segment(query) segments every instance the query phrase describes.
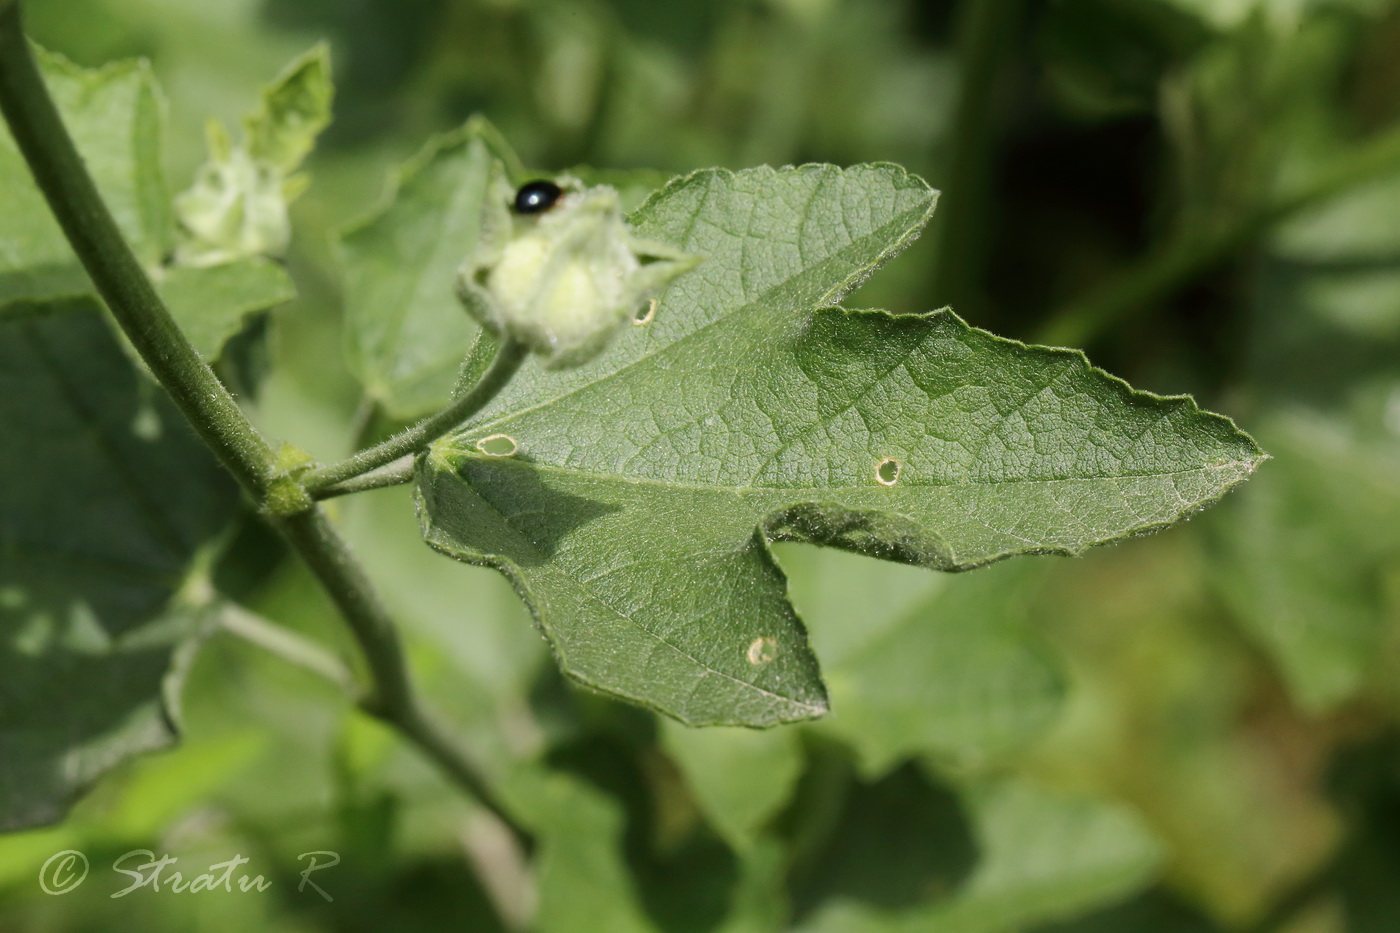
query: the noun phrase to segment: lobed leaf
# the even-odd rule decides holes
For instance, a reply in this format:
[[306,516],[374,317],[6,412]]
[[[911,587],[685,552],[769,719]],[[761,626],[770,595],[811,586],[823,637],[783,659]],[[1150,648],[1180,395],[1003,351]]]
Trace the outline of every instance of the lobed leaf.
[[[649,705],[691,724],[769,725],[819,716],[827,710],[826,690],[767,543],[783,539],[821,544],[942,570],[963,570],[1019,553],[1069,553],[1170,524],[1213,501],[1252,472],[1264,455],[1225,418],[1201,412],[1190,399],[1144,394],[1090,366],[1079,352],[1030,347],[974,329],[946,310],[913,317],[827,307],[913,238],[932,210],[936,193],[896,166],[700,172],[669,184],[632,217],[639,234],[709,258],[665,293],[651,322],[632,329],[597,361],[560,374],[529,370],[465,429],[438,442],[420,462],[417,481],[425,539],[443,552],[506,572],[531,607],[568,674],[586,684]],[[485,441],[508,437],[505,457]]]

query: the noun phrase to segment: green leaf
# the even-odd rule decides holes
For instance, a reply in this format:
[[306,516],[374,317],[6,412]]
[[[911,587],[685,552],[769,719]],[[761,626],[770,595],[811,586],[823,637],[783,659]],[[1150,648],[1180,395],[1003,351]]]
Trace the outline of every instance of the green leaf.
[[495,131],[483,121],[473,120],[458,130],[434,140],[400,170],[381,209],[342,236],[349,363],[369,395],[391,416],[407,420],[441,406],[449,398],[459,368],[478,329],[454,294],[457,268],[475,247],[481,223],[481,208],[503,150]]
[[604,930],[620,933],[654,933],[657,929],[642,909],[620,850],[624,819],[621,806],[606,794],[583,781],[562,772],[544,772],[523,768],[509,783],[508,793],[516,808],[529,814],[530,823],[542,835],[536,861],[539,895],[538,913],[533,928],[545,933],[593,933]]
[[10,319],[0,325],[0,610],[0,826],[9,830],[58,820],[75,796],[126,757],[169,745],[175,738],[174,688],[183,674],[183,648],[201,628],[211,593],[190,570],[201,547],[230,520],[237,507],[238,493],[160,392],[139,378],[100,316],[83,310]]
[[260,108],[243,120],[249,152],[256,159],[271,163],[288,176],[295,171],[313,148],[317,137],[330,123],[333,91],[330,74],[329,48],[321,42],[290,63],[271,85],[264,89]]
[[1386,632],[1385,576],[1400,551],[1400,497],[1393,482],[1400,465],[1400,446],[1369,438],[1334,412],[1329,416],[1299,410],[1263,420],[1264,436],[1279,452],[1279,466],[1235,506],[1232,520],[1219,528],[1228,560],[1215,576],[1219,586],[1244,626],[1274,660],[1298,705],[1312,713],[1321,713],[1351,699],[1365,686],[1381,652]]
[[881,776],[905,758],[927,753],[966,769],[993,765],[1040,736],[1060,712],[1066,691],[1063,676],[1027,624],[1025,616],[1047,567],[1038,562],[1008,562],[966,575],[929,574],[916,567],[894,565],[836,551],[786,547],[778,554],[791,580],[795,605],[812,632],[812,644],[823,662],[835,715],[816,727],[849,743],[858,753],[862,773],[868,778]]
[[[751,841],[740,858],[730,861],[728,850],[718,843],[719,861],[683,856],[687,842],[656,843],[660,849],[679,845],[657,861],[658,851],[638,852],[638,835],[622,799],[601,789],[607,782],[582,778],[578,773],[523,764],[502,785],[512,807],[538,836],[534,859],[538,893],[537,915],[528,928],[543,933],[593,933],[600,930],[645,933],[692,929],[731,933],[768,933],[783,928],[787,904],[783,881],[788,859],[783,846],[768,837]],[[647,834],[665,835],[666,830],[649,824]]]
[[[1395,618],[1397,596],[1389,583],[1400,547],[1400,395],[1400,297],[1400,224],[1390,206],[1400,193],[1400,175],[1382,176],[1297,218],[1273,238],[1270,261],[1260,264],[1248,338],[1250,375],[1261,439],[1278,452],[1278,464],[1211,529],[1222,548],[1212,578],[1241,624],[1274,661],[1296,704],[1318,715],[1348,702],[1371,687],[1387,692],[1395,678],[1386,671],[1387,620]],[[1332,152],[1343,145],[1328,139]]]
[[1005,781],[976,786],[966,794],[965,801],[980,854],[974,872],[952,895],[928,905],[904,911],[881,911],[850,901],[835,901],[798,929],[803,933],[1011,933],[1041,922],[1070,917],[1091,908],[1132,894],[1151,881],[1162,863],[1161,846],[1131,813],[1105,802],[1051,792],[1023,782]]
[[281,266],[264,258],[249,258],[221,265],[201,267],[170,267],[159,282],[159,290],[181,328],[198,351],[209,360],[217,359],[225,343],[240,331],[249,315],[296,298],[295,287]]
[[803,756],[799,735],[794,730],[692,729],[671,721],[662,721],[662,745],[682,770],[694,795],[715,829],[737,850],[751,848],[764,824],[785,804],[803,770]]
[[[92,177],[127,240],[143,263],[153,266],[168,248],[172,232],[169,198],[163,174],[159,140],[163,105],[148,66],[142,61],[117,62],[97,70],[86,70],[56,55],[36,49],[45,79]],[[91,294],[90,283],[37,187],[7,128],[0,126],[0,313],[10,303],[55,301]]]
[[[295,295],[291,280],[281,267],[260,259],[204,269],[164,268],[161,264],[175,236],[170,196],[161,167],[162,98],[144,61],[120,62],[89,71],[40,49],[40,64],[63,117],[109,209],[179,324],[202,354],[215,360],[225,342],[241,328],[248,314],[285,302]],[[7,130],[0,129],[0,315],[61,306],[78,307],[95,302],[92,285],[51,213]]]
[[[665,293],[651,322],[628,330],[595,362],[558,375],[530,368],[466,429],[433,445],[417,473],[426,540],[462,560],[495,566],[516,581],[570,677],[696,724],[768,725],[820,716],[828,706],[816,664],[766,543],[777,540],[806,541],[945,570],[972,568],[1017,553],[1068,553],[1169,524],[1213,501],[1249,475],[1264,455],[1226,419],[1199,411],[1192,400],[1141,394],[1090,366],[1079,352],[1029,347],[972,328],[948,311],[908,316],[827,307],[913,237],[931,212],[935,192],[894,165],[699,172],[673,182],[633,215],[639,234],[708,258]],[[486,438],[509,437],[502,457]]]

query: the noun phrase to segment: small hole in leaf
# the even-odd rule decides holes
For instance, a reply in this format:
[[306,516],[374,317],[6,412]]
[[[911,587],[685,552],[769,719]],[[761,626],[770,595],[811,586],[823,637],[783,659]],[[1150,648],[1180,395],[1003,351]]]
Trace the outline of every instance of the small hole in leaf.
[[881,485],[892,486],[898,481],[902,468],[901,462],[893,458],[885,458],[876,466],[876,479]]
[[656,298],[651,298],[644,307],[638,308],[633,317],[633,323],[636,325],[645,325],[651,322],[654,318],[657,310],[658,302]]
[[479,439],[475,445],[480,452],[488,456],[508,457],[514,455],[519,449],[517,441],[508,435],[502,434],[495,434]]
[[755,639],[747,648],[746,655],[748,663],[755,666],[761,666],[774,660],[778,652],[778,644],[776,640],[770,637],[764,636]]

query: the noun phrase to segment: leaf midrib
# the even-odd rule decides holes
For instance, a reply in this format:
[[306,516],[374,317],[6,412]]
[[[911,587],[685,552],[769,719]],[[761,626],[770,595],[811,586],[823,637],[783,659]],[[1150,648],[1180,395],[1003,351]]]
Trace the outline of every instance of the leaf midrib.
[[1213,472],[1224,472],[1230,469],[1247,474],[1258,466],[1259,458],[1248,460],[1230,460],[1204,464],[1187,469],[1095,475],[1022,478],[985,481],[962,481],[946,483],[902,482],[892,488],[880,485],[818,486],[729,485],[678,481],[643,475],[628,475],[575,469],[554,464],[474,453],[457,446],[453,452],[463,458],[482,463],[511,464],[519,468],[597,480],[602,482],[654,487],[659,489],[741,494],[748,492],[883,490],[891,496],[908,489],[930,489],[941,490],[978,489],[1002,486],[1047,485],[1062,483],[1103,482],[1139,479],[1159,479]]

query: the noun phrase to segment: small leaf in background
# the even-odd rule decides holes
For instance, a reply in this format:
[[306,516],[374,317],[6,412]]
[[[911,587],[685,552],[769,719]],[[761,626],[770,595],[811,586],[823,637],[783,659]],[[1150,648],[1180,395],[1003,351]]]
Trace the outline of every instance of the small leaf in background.
[[0,683],[0,826],[10,829],[58,820],[74,797],[126,757],[170,745],[176,732],[175,691],[186,662],[181,650],[200,632],[211,595],[190,582],[198,550],[231,520],[238,506],[237,492],[161,393],[140,379],[100,316],[85,310],[7,320],[0,327],[0,499]]
[[475,119],[456,131],[436,138],[399,171],[381,209],[343,234],[348,362],[368,394],[391,417],[409,420],[446,403],[477,329],[455,295],[455,280],[459,266],[475,247],[481,225],[483,200],[492,189],[493,172],[513,171],[516,163],[490,125]]
[[313,149],[317,137],[330,123],[333,88],[331,84],[329,50],[325,43],[319,43],[292,62],[264,91],[259,109],[244,119],[247,149],[253,158],[273,165],[290,178]]
[[834,715],[812,727],[851,745],[857,752],[861,773],[877,778],[906,758],[928,754],[961,769],[980,769],[1005,760],[1043,734],[1060,712],[1066,690],[1063,675],[1028,626],[1026,616],[1048,567],[1042,562],[1004,562],[971,574],[930,574],[923,570],[836,551],[788,545],[779,548],[780,563],[790,579],[794,603],[810,630],[813,646],[823,663]]
[[798,929],[834,908],[839,912],[847,906],[882,915],[915,910],[931,899],[943,898],[967,884],[981,859],[971,815],[951,786],[930,776],[919,764],[911,761],[873,781],[859,780],[840,756],[817,746],[799,792],[785,816],[783,828],[791,833],[792,864],[787,877],[794,924]]
[[216,359],[226,343],[242,329],[248,316],[296,298],[295,287],[283,268],[268,259],[254,257],[218,265],[202,267],[170,267],[159,283],[159,291],[192,344],[207,359]]
[[564,772],[531,769],[520,772],[509,781],[508,790],[513,806],[526,813],[541,836],[535,870],[538,881],[538,907],[534,927],[542,933],[613,933],[660,933],[641,907],[621,849],[625,815],[619,803],[587,782]]
[[701,172],[672,183],[633,215],[640,234],[710,258],[662,296],[653,319],[625,334],[596,361],[558,376],[529,368],[468,428],[435,444],[418,469],[425,535],[430,544],[463,560],[495,566],[516,581],[571,677],[693,723],[767,725],[821,716],[826,710],[825,690],[767,541],[806,541],[945,570],[972,568],[1016,553],[1068,553],[1169,524],[1212,502],[1251,473],[1264,455],[1225,418],[1200,412],[1191,400],[1141,394],[1094,368],[1077,352],[1030,347],[971,328],[949,312],[905,316],[825,307],[915,236],[933,206],[934,192],[895,166]]
[[738,851],[746,850],[754,844],[764,825],[784,806],[802,772],[804,764],[800,735],[793,729],[756,730],[732,728],[692,729],[670,720],[661,722],[661,743],[683,773],[698,803],[721,836]]
[[1220,589],[1247,630],[1272,657],[1298,705],[1317,714],[1350,700],[1366,687],[1386,632],[1385,570],[1400,556],[1400,496],[1394,482],[1400,468],[1400,452],[1364,442],[1364,432],[1317,413],[1296,412],[1259,419],[1262,434],[1278,452],[1279,468],[1233,510],[1233,521],[1219,528],[1230,570],[1216,575]]
[[[1036,924],[1071,916],[1091,907],[1129,896],[1151,882],[1162,865],[1162,847],[1132,814],[1113,804],[1049,791],[1025,782],[1008,780],[975,785],[963,793],[977,853],[972,873],[958,887],[921,906],[903,910],[882,910],[847,900],[823,905],[811,919],[797,926],[800,933],[1010,933]],[[935,848],[940,840],[929,838],[924,845]]]

